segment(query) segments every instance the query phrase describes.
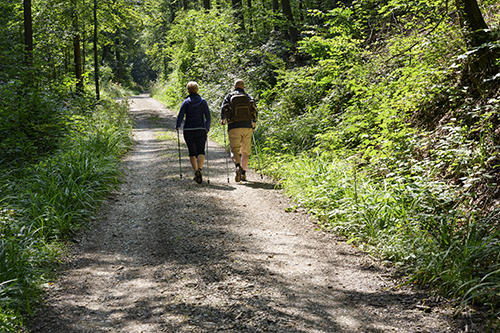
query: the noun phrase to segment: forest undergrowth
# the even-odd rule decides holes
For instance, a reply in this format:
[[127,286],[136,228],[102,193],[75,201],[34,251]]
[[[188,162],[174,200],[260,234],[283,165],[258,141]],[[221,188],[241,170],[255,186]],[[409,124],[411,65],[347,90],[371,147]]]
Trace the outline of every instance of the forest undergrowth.
[[[18,332],[27,318],[31,316],[42,292],[42,287],[53,279],[57,271],[58,256],[67,250],[67,243],[76,230],[85,226],[85,222],[95,217],[97,208],[109,192],[119,184],[121,175],[118,170],[119,158],[131,145],[131,121],[128,116],[128,106],[124,103],[120,104],[108,99],[97,102],[88,95],[50,88],[38,93],[33,89],[26,89],[28,98],[16,101],[19,108],[17,114],[11,113],[5,97],[19,95],[14,90],[22,86],[3,85],[0,92],[4,104],[0,109],[2,119],[14,118],[0,125],[0,131],[9,135],[1,139],[0,190],[0,332]],[[30,112],[33,108],[38,110],[35,118]],[[40,142],[39,138],[45,138],[50,144]],[[22,124],[16,127],[14,121],[18,121]]]
[[[393,0],[376,7],[371,1],[360,1],[324,12],[313,10],[308,13],[312,24],[304,29],[297,45],[288,43],[286,34],[273,30],[265,36],[256,32],[252,35],[235,33],[228,13],[205,13],[191,11],[177,17],[162,40],[162,51],[171,61],[153,90],[153,95],[175,110],[180,105],[187,81],[194,80],[200,84],[200,93],[208,102],[216,120],[219,116],[220,104],[225,94],[229,93],[236,77],[245,80],[248,92],[258,99],[259,121],[255,132],[260,160],[252,155],[251,164],[274,177],[297,203],[319,218],[324,229],[343,235],[354,245],[399,267],[405,276],[403,282],[421,285],[457,302],[457,315],[464,306],[489,314],[491,327],[498,326],[500,286],[500,241],[498,176],[500,131],[497,71],[483,79],[487,84],[475,85],[464,77],[471,60],[481,47],[469,51],[455,12],[445,10],[442,3],[418,1],[407,6]],[[490,25],[497,27],[499,16],[490,3],[484,3]],[[223,128],[214,121],[211,136],[223,143]],[[499,42],[492,42],[487,46],[494,51]]]

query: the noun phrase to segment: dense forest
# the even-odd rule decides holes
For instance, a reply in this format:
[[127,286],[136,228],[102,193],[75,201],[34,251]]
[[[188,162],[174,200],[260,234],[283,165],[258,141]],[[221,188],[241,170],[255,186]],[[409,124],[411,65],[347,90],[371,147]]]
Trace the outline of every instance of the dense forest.
[[[147,90],[175,111],[183,100],[186,82],[193,80],[200,84],[200,92],[217,118],[221,101],[238,77],[246,81],[247,90],[258,100],[259,120],[255,135],[261,161],[252,160],[253,166],[273,177],[297,203],[319,219],[323,228],[344,236],[354,245],[401,268],[406,283],[419,284],[457,302],[458,307],[472,306],[489,315],[491,328],[499,324],[500,269],[499,170],[500,120],[498,116],[500,79],[500,9],[498,0],[353,0],[343,1],[321,0],[202,1],[144,0],[3,0],[0,30],[0,286],[0,330],[17,331],[30,316],[40,294],[41,286],[53,277],[58,257],[73,232],[95,216],[97,206],[120,181],[119,158],[131,147],[131,123],[125,106],[114,99]],[[215,123],[210,135],[221,142],[223,128]]]

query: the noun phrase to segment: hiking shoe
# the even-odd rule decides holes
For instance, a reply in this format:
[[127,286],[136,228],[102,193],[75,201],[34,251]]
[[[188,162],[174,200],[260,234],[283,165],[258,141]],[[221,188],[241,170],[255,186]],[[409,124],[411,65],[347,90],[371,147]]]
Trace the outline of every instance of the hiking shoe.
[[236,172],[235,180],[236,182],[240,182],[241,180],[242,173],[243,169],[242,170],[241,166],[238,166],[236,169],[235,174]]
[[246,174],[242,173],[241,176],[241,181],[246,181]]
[[194,180],[199,184],[203,183],[202,182],[202,173],[201,169],[199,169],[195,172],[195,176]]

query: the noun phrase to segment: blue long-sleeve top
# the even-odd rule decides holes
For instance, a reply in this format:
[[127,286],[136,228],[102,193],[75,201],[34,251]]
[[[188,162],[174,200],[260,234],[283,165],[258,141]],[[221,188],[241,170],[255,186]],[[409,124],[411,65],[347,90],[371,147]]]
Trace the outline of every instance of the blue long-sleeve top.
[[182,104],[177,118],[176,127],[180,127],[185,117],[184,130],[189,130],[204,129],[208,132],[210,129],[211,122],[211,118],[209,109],[208,104],[202,97],[197,94],[192,93],[186,98]]

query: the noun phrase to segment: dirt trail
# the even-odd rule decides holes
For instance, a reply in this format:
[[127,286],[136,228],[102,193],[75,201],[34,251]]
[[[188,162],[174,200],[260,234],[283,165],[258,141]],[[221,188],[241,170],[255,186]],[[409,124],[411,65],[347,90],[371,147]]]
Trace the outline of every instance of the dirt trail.
[[[74,249],[67,257],[59,280],[48,288],[44,301],[30,327],[31,332],[300,332],[442,332],[479,331],[471,321],[451,322],[449,309],[420,292],[396,288],[391,276],[391,271],[332,235],[317,230],[313,220],[302,212],[286,212],[285,208],[293,205],[273,187],[271,183],[250,172],[248,184],[236,184],[232,173],[227,184],[224,150],[210,141],[208,154],[210,183],[197,184],[193,181],[184,144],[182,150],[183,176],[180,180],[176,140],[161,141],[156,138],[163,131],[174,137],[175,114],[147,95],[131,98],[131,113],[137,122],[134,131],[136,147],[122,162],[126,181],[118,192],[113,194],[102,208],[101,218],[93,223],[92,228],[79,235]],[[424,312],[424,298],[431,312]]]

